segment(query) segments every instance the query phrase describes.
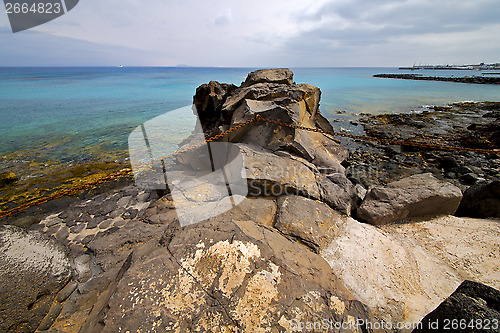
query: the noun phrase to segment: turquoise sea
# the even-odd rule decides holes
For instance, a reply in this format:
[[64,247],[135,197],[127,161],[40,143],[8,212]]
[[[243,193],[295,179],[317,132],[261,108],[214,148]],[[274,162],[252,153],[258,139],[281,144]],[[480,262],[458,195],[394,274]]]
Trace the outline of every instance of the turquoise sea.
[[[79,159],[79,151],[91,146],[98,146],[105,150],[127,150],[127,136],[136,126],[166,112],[191,104],[196,87],[211,80],[232,83],[239,85],[253,68],[135,67],[130,68],[110,67],[56,67],[52,68],[0,68],[0,154],[50,147],[50,158],[67,162]],[[500,101],[500,86],[467,84],[449,82],[415,81],[373,78],[374,73],[409,73],[395,68],[292,68],[295,74],[294,78],[297,83],[310,83],[322,89],[321,111],[330,121],[358,113],[408,112],[426,105],[442,104],[467,100],[484,101]],[[479,75],[478,71],[418,71],[420,75]],[[347,111],[340,117],[339,110]]]

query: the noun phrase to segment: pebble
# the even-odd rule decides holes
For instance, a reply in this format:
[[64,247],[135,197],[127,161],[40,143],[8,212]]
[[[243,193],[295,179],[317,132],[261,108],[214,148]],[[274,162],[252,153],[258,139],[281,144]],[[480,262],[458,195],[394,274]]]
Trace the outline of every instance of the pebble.
[[107,219],[109,220],[106,220],[100,223],[99,228],[100,229],[105,229],[112,225],[113,224],[113,220],[111,219]]
[[69,235],[69,230],[66,226],[62,226],[59,231],[55,234],[56,239],[60,241],[67,239],[67,238]]
[[126,196],[124,197],[123,197],[117,201],[116,205],[121,208],[125,208],[128,204],[132,198],[131,196]]
[[82,223],[78,224],[70,228],[70,232],[76,234],[80,233],[81,231],[85,229],[86,226],[85,223]]

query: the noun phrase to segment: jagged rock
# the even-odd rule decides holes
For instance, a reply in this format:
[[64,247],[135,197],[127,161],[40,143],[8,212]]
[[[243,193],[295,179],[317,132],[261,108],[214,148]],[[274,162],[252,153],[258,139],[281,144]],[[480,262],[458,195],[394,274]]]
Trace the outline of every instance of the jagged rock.
[[211,124],[219,120],[221,113],[221,108],[227,97],[230,94],[236,89],[236,86],[229,84],[223,84],[215,81],[211,81],[207,84],[204,84],[197,88],[195,96],[193,98],[193,102],[196,108],[199,117],[202,124]]
[[460,216],[481,217],[485,218],[490,217],[500,217],[500,181],[493,181],[491,182],[482,182],[468,188],[464,193],[463,198],[457,211],[456,215]]
[[249,194],[253,196],[279,196],[289,194],[301,194],[305,196],[317,199],[321,199],[321,193],[318,184],[314,166],[303,160],[297,159],[291,159],[276,155],[264,150],[248,146],[249,145],[238,144],[241,150],[243,156],[245,171],[249,186]]
[[[293,73],[287,69],[276,69],[252,72],[248,76],[246,81],[238,88],[228,88],[216,82],[212,82],[199,87],[194,98],[200,121],[206,136],[212,136],[239,125],[254,117],[258,114],[268,119],[277,121],[287,124],[332,131],[332,127],[319,111],[320,92],[319,88],[306,84],[293,85]],[[264,122],[254,122],[232,133],[223,139],[226,140],[260,146],[272,151],[281,150],[289,151],[298,156],[302,157],[318,166],[328,167],[343,173],[344,169],[340,164],[348,155],[347,150],[339,145],[339,141],[322,133],[306,131]],[[196,160],[196,154],[186,154],[185,159]],[[192,138],[185,143],[191,143],[196,139]]]
[[329,245],[332,239],[339,234],[341,228],[343,228],[346,217],[331,208],[324,203],[298,196],[281,196],[278,200],[278,212],[276,222],[274,226],[284,234],[298,239],[304,243],[317,253]]
[[270,83],[277,83],[290,85],[293,84],[293,73],[290,69],[286,68],[282,68],[278,69],[263,69],[252,72],[247,76],[246,80],[242,83],[241,87],[247,87],[257,83],[261,83],[265,82]]
[[36,231],[28,231],[12,226],[0,225],[0,332],[31,332],[35,331],[49,311],[57,294],[71,278],[72,270],[66,249],[52,239],[49,239],[41,233]]
[[457,290],[434,310],[423,318],[420,324],[421,326],[414,330],[413,333],[435,331],[443,331],[450,330],[464,332],[498,332],[500,320],[500,291],[481,283],[466,280],[459,286]]
[[409,218],[454,214],[458,207],[462,198],[462,193],[459,188],[449,183],[437,179],[431,173],[412,176],[399,181],[388,184],[386,187],[374,187],[369,190],[361,205],[357,211],[357,217],[366,222],[377,225],[387,224]]

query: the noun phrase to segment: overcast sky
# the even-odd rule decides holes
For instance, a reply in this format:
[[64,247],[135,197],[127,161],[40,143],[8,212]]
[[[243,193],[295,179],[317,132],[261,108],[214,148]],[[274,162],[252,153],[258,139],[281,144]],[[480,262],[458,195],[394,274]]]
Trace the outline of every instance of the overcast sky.
[[182,64],[197,66],[288,67],[311,66],[398,66],[418,64],[458,64],[487,62],[500,62],[500,6],[498,0],[410,0],[406,1],[384,0],[257,0],[248,1],[228,0],[81,0],[74,9],[60,18],[30,30],[12,34],[4,9],[0,14],[0,66],[67,65],[148,65],[171,66]]

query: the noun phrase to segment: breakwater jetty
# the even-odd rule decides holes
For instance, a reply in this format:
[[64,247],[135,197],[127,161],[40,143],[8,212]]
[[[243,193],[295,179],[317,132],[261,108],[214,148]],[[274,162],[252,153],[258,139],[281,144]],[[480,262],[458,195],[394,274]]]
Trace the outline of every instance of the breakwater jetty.
[[425,76],[413,74],[376,74],[372,77],[385,78],[399,79],[416,80],[439,81],[445,81],[466,83],[485,84],[500,84],[500,77],[482,77],[478,76],[466,77],[449,77],[429,76]]

